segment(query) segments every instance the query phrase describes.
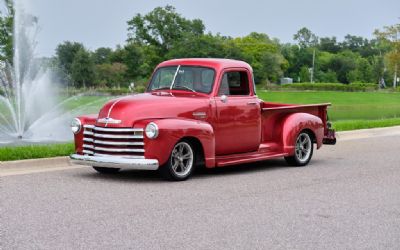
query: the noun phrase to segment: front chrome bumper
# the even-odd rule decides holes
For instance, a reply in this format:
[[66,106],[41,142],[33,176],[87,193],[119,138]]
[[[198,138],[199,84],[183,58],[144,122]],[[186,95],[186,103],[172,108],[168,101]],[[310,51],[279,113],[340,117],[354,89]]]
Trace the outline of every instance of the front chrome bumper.
[[97,167],[118,168],[124,168],[138,170],[157,170],[159,166],[158,160],[152,159],[144,159],[126,158],[110,156],[91,156],[75,154],[71,154],[70,157],[70,162],[74,164],[80,165],[84,165]]

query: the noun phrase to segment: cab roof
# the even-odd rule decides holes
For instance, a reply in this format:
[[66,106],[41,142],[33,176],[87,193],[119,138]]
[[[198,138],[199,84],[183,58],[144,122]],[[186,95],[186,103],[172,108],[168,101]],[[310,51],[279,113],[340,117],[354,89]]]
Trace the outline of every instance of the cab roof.
[[219,70],[217,69],[234,68],[245,68],[252,72],[252,70],[251,66],[247,63],[242,61],[229,59],[225,59],[203,58],[187,58],[185,59],[176,59],[170,60],[160,63],[157,67],[157,68],[162,67],[175,66],[179,65],[198,66],[210,67]]

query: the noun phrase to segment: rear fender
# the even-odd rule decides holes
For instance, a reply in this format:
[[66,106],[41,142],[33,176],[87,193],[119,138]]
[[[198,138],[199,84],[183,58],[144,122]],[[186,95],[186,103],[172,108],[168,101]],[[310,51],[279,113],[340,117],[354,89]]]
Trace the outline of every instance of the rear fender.
[[162,166],[167,162],[175,144],[183,138],[189,137],[198,139],[202,145],[204,154],[206,167],[215,167],[215,140],[213,128],[209,123],[196,120],[170,118],[172,119],[145,120],[135,123],[135,127],[141,127],[145,128],[149,122],[153,122],[159,127],[159,136],[155,139],[150,139],[144,134],[145,152],[145,159],[157,159]]
[[294,155],[295,143],[297,137],[300,132],[304,130],[308,130],[312,131],[315,137],[315,141],[318,149],[322,146],[322,143],[324,131],[324,125],[322,120],[317,116],[306,113],[293,113],[295,114],[288,115],[283,121],[282,139],[284,152],[290,155]]

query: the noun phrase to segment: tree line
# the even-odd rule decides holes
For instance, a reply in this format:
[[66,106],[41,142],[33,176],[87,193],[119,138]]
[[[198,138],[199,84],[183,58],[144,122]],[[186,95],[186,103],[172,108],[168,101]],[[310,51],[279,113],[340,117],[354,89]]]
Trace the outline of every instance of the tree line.
[[[345,36],[343,41],[338,41],[336,37],[319,37],[307,28],[300,29],[293,37],[296,43],[281,43],[278,39],[270,38],[267,34],[254,32],[246,36],[235,38],[218,34],[207,33],[203,21],[199,19],[188,19],[179,14],[173,6],[168,5],[164,7],[158,7],[144,15],[138,14],[128,21],[128,30],[126,45],[118,46],[114,49],[105,47],[90,51],[82,43],[67,41],[57,46],[55,56],[51,61],[53,66],[58,69],[65,83],[69,83],[76,87],[115,87],[126,86],[132,82],[144,82],[148,79],[156,65],[164,60],[176,58],[227,58],[243,60],[249,63],[253,68],[256,83],[278,83],[282,77],[290,77],[296,82],[323,82],[348,84],[356,82],[367,83],[395,83],[400,62],[400,24],[385,27],[381,30],[375,30],[373,39],[368,39],[358,36],[349,35]],[[7,55],[6,51],[2,54]]]

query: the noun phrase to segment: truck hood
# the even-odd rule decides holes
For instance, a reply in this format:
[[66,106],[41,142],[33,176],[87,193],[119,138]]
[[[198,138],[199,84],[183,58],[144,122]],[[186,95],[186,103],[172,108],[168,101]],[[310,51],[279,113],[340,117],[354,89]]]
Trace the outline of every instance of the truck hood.
[[[99,113],[97,124],[99,126],[120,127],[132,127],[135,122],[146,119],[152,119],[175,118],[179,117],[191,119],[194,119],[193,112],[204,112],[208,116],[210,101],[208,97],[193,95],[172,95],[169,93],[157,92],[155,93],[148,93],[133,95],[112,100],[105,104],[102,108]],[[122,121],[119,123],[113,123],[111,122],[106,125],[105,120],[113,120]]]

